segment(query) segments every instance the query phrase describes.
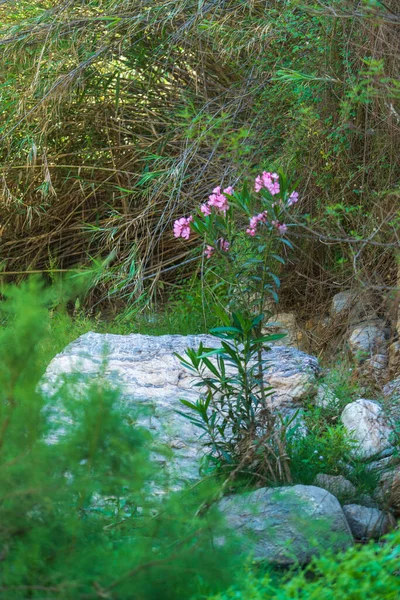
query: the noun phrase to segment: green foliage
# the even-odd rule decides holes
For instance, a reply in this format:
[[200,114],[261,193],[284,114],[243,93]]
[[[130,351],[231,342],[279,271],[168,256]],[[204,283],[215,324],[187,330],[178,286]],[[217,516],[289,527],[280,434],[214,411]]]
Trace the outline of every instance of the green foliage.
[[109,598],[120,600],[132,598],[188,598],[194,594],[205,594],[222,587],[231,580],[236,552],[213,548],[210,530],[218,531],[218,518],[212,511],[201,517],[196,516],[198,508],[212,492],[204,486],[177,494],[159,494],[167,484],[150,459],[150,452],[154,446],[149,434],[135,423],[135,415],[126,411],[117,391],[109,388],[100,376],[93,384],[87,385],[80,381],[63,386],[49,398],[40,381],[43,371],[42,350],[51,346],[43,339],[51,335],[49,316],[55,294],[34,281],[29,281],[25,286],[6,289],[6,299],[0,306],[4,321],[0,331],[0,594],[5,600],[50,599],[68,600]]
[[[285,449],[285,427],[274,428],[277,420],[267,403],[267,398],[272,392],[264,383],[264,370],[267,360],[262,352],[270,349],[268,344],[284,335],[263,335],[263,326],[271,314],[265,314],[266,302],[272,299],[277,302],[280,280],[275,271],[276,265],[284,265],[283,248],[293,249],[292,243],[284,236],[289,227],[282,221],[288,217],[288,210],[297,200],[297,195],[283,174],[266,172],[257,178],[257,194],[251,192],[246,183],[240,192],[230,187],[224,190],[215,190],[208,203],[200,208],[197,215],[176,222],[178,237],[189,238],[192,231],[202,236],[207,260],[206,274],[210,269],[215,277],[220,276],[228,303],[229,311],[217,305],[213,307],[213,314],[220,319],[221,326],[211,329],[211,333],[222,340],[220,349],[205,348],[202,343],[197,350],[187,349],[185,357],[177,355],[183,365],[195,374],[199,386],[203,386],[207,390],[195,403],[184,400],[180,400],[191,413],[181,413],[203,432],[205,444],[209,449],[206,462],[231,471],[230,477],[247,471],[273,481],[291,479]],[[252,240],[243,243],[244,233]],[[181,223],[186,229],[182,235]]]
[[[211,464],[240,475],[246,473],[273,480],[290,478],[285,452],[284,430],[274,430],[275,420],[267,409],[266,400],[271,390],[265,387],[263,381],[263,366],[266,359],[260,359],[260,352],[268,348],[267,344],[280,336],[268,336],[256,337],[260,318],[247,319],[242,315],[232,314],[232,324],[212,329],[211,333],[222,339],[220,349],[206,348],[201,344],[197,350],[187,349],[185,357],[178,356],[184,366],[195,374],[199,385],[204,385],[208,391],[194,403],[186,400],[180,400],[191,412],[180,412],[204,433],[205,439],[204,445],[209,449],[207,456],[207,467]],[[216,357],[216,363],[210,359]]]
[[308,435],[300,438],[296,437],[288,446],[288,450],[293,478],[297,483],[313,484],[316,474],[321,473],[335,475],[341,474],[348,476],[346,465],[353,462],[351,451],[354,445],[342,425],[330,426],[322,423],[315,413],[305,419],[309,430]]
[[271,574],[260,577],[250,571],[249,576],[245,578],[242,585],[218,596],[214,596],[212,600],[333,600],[340,598],[347,600],[394,600],[398,597],[399,581],[398,571],[400,534],[396,532],[388,537],[383,543],[379,544],[370,543],[364,546],[357,546],[340,555],[335,556],[329,555],[314,559],[309,567],[293,575],[284,576],[279,585]]
[[[333,270],[336,282],[356,280],[386,286],[394,282],[393,261],[398,223],[399,67],[395,0],[383,3],[362,1],[356,10],[351,0],[303,0],[260,0],[205,3],[186,0],[86,1],[67,4],[50,0],[46,2],[3,2],[0,6],[0,45],[2,72],[0,87],[0,123],[3,203],[0,209],[0,254],[8,277],[23,276],[27,270],[37,269],[50,274],[114,256],[107,270],[93,283],[94,291],[86,300],[88,305],[130,304],[147,290],[153,297],[157,281],[175,281],[175,267],[186,260],[190,252],[171,252],[170,226],[173,219],[206,198],[212,187],[273,163],[297,176],[309,227],[297,237],[299,249],[283,285],[289,301],[304,304],[325,299],[330,287],[308,285],[307,278],[327,280]],[[359,239],[370,240],[357,255]]]

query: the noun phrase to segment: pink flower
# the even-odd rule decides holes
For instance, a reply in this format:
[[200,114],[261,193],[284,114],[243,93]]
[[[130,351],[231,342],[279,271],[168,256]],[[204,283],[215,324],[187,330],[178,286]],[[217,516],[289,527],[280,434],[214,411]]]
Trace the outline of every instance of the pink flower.
[[262,175],[257,177],[255,181],[255,191],[258,192],[263,188],[267,189],[272,195],[278,194],[280,192],[279,177],[278,173],[263,172]]
[[258,222],[257,216],[254,216],[250,218],[250,220],[249,225],[250,229],[256,229]]
[[263,172],[261,176],[262,184],[263,182],[263,187],[266,187],[272,183],[272,174],[269,172]]
[[234,191],[234,188],[231,186],[229,186],[223,190],[223,192],[224,194],[233,195]]
[[205,204],[202,204],[200,209],[201,211],[205,216],[209,216],[211,214],[211,210],[207,203],[203,203]]
[[258,193],[263,187],[263,182],[260,176],[257,176],[255,180],[255,192]]
[[219,210],[224,213],[228,210],[229,206],[226,196],[223,195],[220,190],[220,189],[219,185],[218,187],[214,189],[212,194],[209,197],[208,205],[213,206]]
[[214,254],[215,250],[211,245],[207,245],[205,249],[204,253],[208,259]]
[[177,238],[181,237],[186,240],[188,240],[190,236],[190,224],[193,220],[193,216],[189,216],[188,218],[183,217],[175,221],[173,228],[174,236]]
[[279,235],[283,235],[287,232],[288,228],[286,224],[280,224],[279,221],[272,221],[271,223],[278,231]]
[[262,222],[266,222],[267,215],[267,211],[264,211],[264,212],[254,216],[250,218],[249,227],[245,232],[249,235],[254,236],[256,232],[256,230],[258,223]]
[[278,231],[280,235],[284,235],[287,232],[288,228],[286,224],[279,224],[277,227]]
[[298,202],[299,198],[299,196],[298,192],[294,191],[290,194],[287,205],[290,206]]
[[218,245],[220,249],[221,250],[227,253],[230,247],[230,243],[226,240],[224,238],[220,238],[218,241]]
[[272,185],[267,188],[271,195],[279,194],[280,192],[280,186],[278,182],[274,182]]

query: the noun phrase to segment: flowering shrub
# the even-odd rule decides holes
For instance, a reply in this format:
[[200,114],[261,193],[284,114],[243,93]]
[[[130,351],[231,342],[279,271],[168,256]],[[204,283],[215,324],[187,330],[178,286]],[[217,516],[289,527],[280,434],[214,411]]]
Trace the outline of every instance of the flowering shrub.
[[[280,281],[276,272],[285,261],[284,254],[293,247],[286,236],[290,230],[288,209],[299,201],[298,193],[291,187],[283,174],[265,172],[255,179],[253,191],[245,183],[240,193],[230,186],[222,190],[220,186],[216,187],[206,202],[201,205],[196,215],[179,218],[174,225],[174,236],[186,240],[193,234],[203,239],[206,262],[223,263],[223,277],[230,285],[230,296],[239,310],[215,308],[223,324],[210,332],[221,339],[221,349],[212,349],[201,346],[198,350],[187,350],[185,357],[178,356],[182,363],[193,372],[207,391],[194,403],[181,401],[192,413],[182,413],[203,431],[210,450],[208,458],[220,466],[229,466],[233,473],[251,468],[252,472],[257,472],[274,480],[291,480],[285,444],[285,423],[279,428],[275,428],[276,418],[269,409],[267,399],[272,391],[264,385],[263,371],[268,344],[283,335],[263,335],[263,326],[270,314],[264,309],[268,295],[277,303]],[[213,355],[217,361],[209,360]]]
[[[251,297],[252,313],[255,299],[259,309],[267,294],[272,295],[276,303],[278,299],[276,291],[280,282],[275,272],[279,264],[284,264],[282,247],[293,248],[287,236],[290,227],[288,223],[289,209],[300,200],[298,193],[290,187],[285,176],[274,172],[264,172],[255,179],[253,191],[249,190],[246,183],[240,193],[230,186],[223,189],[219,186],[214,189],[206,202],[202,203],[196,215],[182,217],[175,221],[173,230],[175,238],[189,239],[192,234],[200,236],[204,241],[204,254],[207,259],[224,260],[224,272],[233,271],[232,286],[235,295],[247,293]],[[242,261],[244,238],[247,238],[245,260]],[[242,307],[249,307],[249,297],[242,299]]]

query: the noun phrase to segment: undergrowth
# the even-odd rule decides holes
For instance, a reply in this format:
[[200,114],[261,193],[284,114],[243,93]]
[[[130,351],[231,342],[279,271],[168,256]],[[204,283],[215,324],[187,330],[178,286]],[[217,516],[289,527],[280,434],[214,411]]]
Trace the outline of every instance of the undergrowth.
[[[46,599],[75,600],[109,598],[115,600],[166,598],[177,599],[222,588],[232,580],[237,558],[231,548],[214,548],[209,530],[218,531],[219,516],[211,511],[201,517],[196,516],[197,509],[212,491],[205,485],[179,494],[161,495],[153,490],[162,489],[166,483],[150,458],[154,443],[148,432],[137,425],[134,416],[127,413],[117,391],[110,389],[100,375],[90,387],[64,387],[50,396],[40,382],[46,363],[53,351],[50,341],[55,339],[49,324],[55,294],[37,282],[31,281],[19,288],[7,289],[0,309],[3,322],[0,333],[0,596],[6,600]],[[61,427],[58,417],[62,412]]]
[[395,532],[379,544],[371,542],[365,546],[352,548],[345,553],[338,556],[328,555],[314,559],[309,567],[296,573],[287,575],[277,583],[276,579],[270,572],[264,576],[256,571],[250,571],[240,585],[209,600],[336,600],[340,598],[347,600],[394,600],[398,599],[399,581],[398,566],[400,555],[400,532]]
[[[166,483],[150,458],[155,442],[147,431],[138,426],[132,413],[127,413],[117,391],[108,387],[101,374],[93,384],[79,389],[62,387],[50,398],[40,383],[48,361],[65,341],[91,324],[82,316],[71,331],[72,320],[63,313],[59,289],[46,288],[40,282],[32,280],[18,288],[7,288],[0,306],[0,525],[0,596],[6,600],[119,600],[188,599],[238,600],[335,599],[339,596],[353,600],[396,600],[398,593],[399,534],[395,533],[382,542],[354,548],[343,555],[323,555],[303,570],[280,572],[253,566],[241,557],[232,531],[224,547],[214,545],[211,531],[225,534],[220,516],[212,510],[198,511],[220,492],[209,480],[181,493],[163,494],[153,493]],[[369,489],[365,474],[349,455],[352,445],[327,407],[309,409],[306,423],[309,429],[308,437],[295,441],[291,458],[298,466],[297,474],[292,462],[293,477],[306,484],[316,472],[339,474],[342,461],[348,460],[353,469],[348,478],[358,486],[358,494]],[[63,428],[55,418],[61,403],[63,407]],[[71,294],[71,302],[77,306],[75,296]],[[69,301],[64,287],[63,300]]]

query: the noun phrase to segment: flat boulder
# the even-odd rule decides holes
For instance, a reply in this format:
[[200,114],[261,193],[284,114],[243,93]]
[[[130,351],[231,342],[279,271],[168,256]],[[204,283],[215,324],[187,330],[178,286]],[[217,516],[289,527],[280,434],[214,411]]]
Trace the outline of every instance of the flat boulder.
[[[171,449],[172,459],[158,456],[159,463],[167,469],[172,469],[180,481],[189,482],[198,479],[199,460],[203,453],[200,432],[190,421],[175,411],[186,411],[179,399],[196,401],[201,391],[197,386],[193,374],[182,365],[174,353],[184,355],[186,348],[198,348],[200,343],[209,348],[220,347],[220,339],[207,335],[194,335],[188,336],[174,335],[152,336],[136,334],[126,335],[99,334],[90,332],[80,337],[54,358],[48,366],[41,388],[49,396],[54,395],[66,381],[78,388],[97,379],[100,375],[110,384],[120,390],[121,400],[129,410],[145,409],[138,418],[139,422],[155,433],[157,442],[164,444]],[[294,348],[273,346],[270,352],[264,354],[264,358],[268,361],[265,368],[265,385],[274,387],[274,393],[270,398],[272,405],[279,408],[298,408],[304,398],[315,393],[316,383],[320,368],[317,359]]]
[[351,482],[341,475],[336,476],[319,473],[316,477],[313,484],[324,489],[328,491],[337,497],[341,498],[346,497],[354,497],[357,491],[355,487]]
[[[223,513],[227,526],[238,538],[240,551],[244,554],[251,555],[253,559],[279,565],[307,564],[316,554],[332,550],[339,551],[349,548],[353,543],[353,537],[342,509],[337,499],[330,492],[315,486],[296,485],[291,487],[263,488],[247,493],[225,497],[219,503],[218,508]],[[217,539],[216,543],[223,544],[226,539]]]
[[357,541],[367,541],[371,539],[377,539],[389,531],[389,520],[386,514],[378,509],[355,504],[349,504],[342,507],[349,524],[351,530],[354,536]]

